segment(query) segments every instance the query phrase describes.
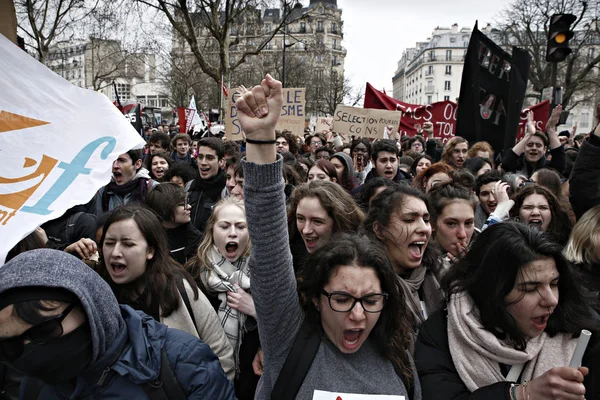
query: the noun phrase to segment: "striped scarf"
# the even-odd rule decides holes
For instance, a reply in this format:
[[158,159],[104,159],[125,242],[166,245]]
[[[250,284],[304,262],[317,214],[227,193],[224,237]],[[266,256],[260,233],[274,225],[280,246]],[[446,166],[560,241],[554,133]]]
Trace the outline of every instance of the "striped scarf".
[[208,274],[207,281],[208,290],[217,293],[220,302],[218,313],[224,331],[235,351],[235,355],[236,371],[239,364],[239,351],[244,330],[244,326],[246,319],[246,315],[232,308],[227,305],[227,292],[235,291],[233,285],[237,283],[244,291],[249,291],[250,287],[250,279],[248,265],[246,259],[241,257],[232,263],[220,254],[217,248],[214,245],[209,254],[209,260],[212,266],[212,271]]

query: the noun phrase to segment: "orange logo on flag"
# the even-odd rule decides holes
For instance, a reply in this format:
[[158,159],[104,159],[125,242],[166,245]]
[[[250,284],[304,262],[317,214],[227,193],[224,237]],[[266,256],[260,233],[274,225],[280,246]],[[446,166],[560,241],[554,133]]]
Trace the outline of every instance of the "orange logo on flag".
[[49,122],[34,119],[5,111],[0,111],[0,133],[14,130],[18,130],[33,127],[49,124]]
[[[16,210],[20,209],[23,205],[35,191],[49,174],[51,170],[55,167],[59,160],[43,155],[42,159],[37,168],[33,173],[17,178],[7,178],[0,176],[0,206]],[[29,158],[25,158],[24,168],[36,164],[37,162]]]

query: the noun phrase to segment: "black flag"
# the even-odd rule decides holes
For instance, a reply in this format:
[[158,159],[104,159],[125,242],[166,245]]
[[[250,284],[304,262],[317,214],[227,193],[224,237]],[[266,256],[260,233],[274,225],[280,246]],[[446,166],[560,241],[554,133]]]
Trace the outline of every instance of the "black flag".
[[457,115],[457,135],[465,138],[471,143],[479,141],[487,141],[497,153],[513,146],[516,135],[527,83],[527,77],[529,72],[530,58],[526,52],[518,49],[513,49],[514,57],[509,54],[478,30],[476,23],[471,36],[465,59]]
[[142,137],[144,136],[142,120],[141,115],[141,108],[140,104],[136,104],[138,105],[134,108],[132,115],[131,120],[132,125],[134,126],[136,130]]

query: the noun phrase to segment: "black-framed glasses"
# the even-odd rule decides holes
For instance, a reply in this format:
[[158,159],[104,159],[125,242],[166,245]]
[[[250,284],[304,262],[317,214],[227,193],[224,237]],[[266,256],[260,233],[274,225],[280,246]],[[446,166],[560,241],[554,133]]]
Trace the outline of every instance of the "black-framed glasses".
[[76,304],[70,304],[61,314],[51,317],[47,320],[30,328],[18,336],[0,340],[0,359],[9,361],[13,361],[20,357],[23,352],[25,339],[37,344],[42,344],[52,339],[60,337],[64,333],[62,322],[66,317],[74,308]]
[[322,289],[321,293],[328,298],[329,305],[332,310],[336,312],[349,312],[354,308],[357,302],[359,302],[365,312],[372,313],[376,313],[381,312],[384,307],[388,294],[386,293],[374,293],[358,298],[355,297],[345,292],[328,292]]

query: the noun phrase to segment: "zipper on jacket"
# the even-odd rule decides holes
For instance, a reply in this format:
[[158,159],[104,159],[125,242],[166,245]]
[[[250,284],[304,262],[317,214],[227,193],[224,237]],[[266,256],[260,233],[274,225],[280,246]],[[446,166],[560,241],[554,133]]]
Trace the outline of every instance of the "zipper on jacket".
[[107,367],[102,373],[96,384],[99,386],[103,386],[110,371],[111,370],[110,367]]

